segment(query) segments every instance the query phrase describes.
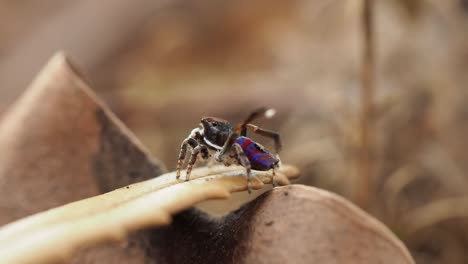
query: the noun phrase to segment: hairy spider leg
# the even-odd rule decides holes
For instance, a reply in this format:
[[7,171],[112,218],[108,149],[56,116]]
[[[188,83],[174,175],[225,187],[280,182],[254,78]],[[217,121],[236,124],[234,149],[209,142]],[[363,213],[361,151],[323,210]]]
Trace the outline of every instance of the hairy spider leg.
[[[254,120],[260,117],[266,113],[269,109],[265,107],[260,107],[252,112],[244,121],[244,122],[237,126],[239,127],[235,128],[240,130],[244,129],[246,124],[250,123]],[[240,132],[238,131],[236,130],[236,132]]]
[[201,148],[201,155],[204,160],[208,159],[210,155],[209,154],[209,150],[207,146],[203,144],[200,144]]
[[206,159],[207,157],[208,159],[208,149],[205,145],[201,145],[201,144],[193,148],[191,156],[187,166],[186,174],[186,178],[185,181],[187,181],[189,180],[193,165],[194,165],[200,152],[202,153],[202,158]]
[[179,179],[180,177],[180,172],[182,168],[183,164],[185,160],[187,149],[187,148],[189,144],[192,148],[193,149],[199,145],[197,141],[193,138],[189,137],[182,142],[179,155],[176,173],[176,179]]
[[227,153],[230,150],[232,146],[238,137],[239,137],[237,133],[231,133],[225,142],[222,148],[217,152],[215,156],[215,160],[218,162],[222,162],[222,158],[226,152]]
[[235,131],[241,135],[239,136],[247,136],[247,129],[248,127],[252,128],[253,132],[260,135],[271,138],[274,140],[276,154],[278,155],[281,150],[282,146],[280,138],[280,134],[274,131],[272,131],[260,128],[257,126],[249,123],[263,115],[267,115],[268,111],[273,110],[263,107],[261,107],[250,114],[245,121],[238,125],[236,127]]
[[266,113],[269,109],[265,108],[266,107],[262,107],[255,110],[241,123],[236,126],[235,131],[237,133],[241,134],[245,133],[246,127],[247,124],[260,117]]
[[193,152],[196,147],[200,145],[202,145],[202,146],[199,151],[201,151],[202,157],[203,159],[207,159],[209,157],[209,153],[208,149],[204,144],[200,144],[199,142],[202,138],[199,128],[194,128],[196,129],[193,129],[189,136],[182,142],[179,155],[177,167],[176,172],[176,179],[180,179],[180,172],[182,168],[183,164],[185,160],[187,150],[187,146],[190,145],[192,149],[192,155],[193,157]]
[[236,157],[239,162],[242,166],[246,168],[247,184],[247,188],[249,195],[251,192],[251,164],[248,158],[245,154],[242,148],[238,143],[235,143],[231,145],[234,148]]
[[247,136],[247,127],[250,127],[254,133],[267,137],[272,138],[274,142],[275,146],[275,151],[277,155],[278,155],[281,150],[282,146],[280,138],[280,134],[274,131],[272,131],[260,128],[258,126],[251,124],[246,124],[246,129],[241,132],[241,136]]
[[273,188],[277,186],[275,178],[276,174],[275,172],[275,168],[273,166],[272,171],[272,186]]
[[180,150],[176,172],[176,179],[179,179],[180,177],[180,172],[184,162],[187,150],[187,146],[188,144],[187,140],[184,140],[181,145]]

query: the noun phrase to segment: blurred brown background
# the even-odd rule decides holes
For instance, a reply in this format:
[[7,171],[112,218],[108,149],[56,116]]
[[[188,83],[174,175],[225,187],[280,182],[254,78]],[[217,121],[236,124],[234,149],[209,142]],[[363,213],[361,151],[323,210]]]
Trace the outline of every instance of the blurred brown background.
[[[193,1],[144,0],[20,1],[0,0],[0,114],[19,95],[50,56],[57,50],[65,50],[83,70],[100,96],[170,170],[174,169],[180,144],[203,115],[213,115],[237,122],[258,106],[269,106],[278,109],[278,114],[273,120],[259,120],[258,125],[281,131],[284,147],[281,157],[284,162],[299,166],[304,174],[300,182],[334,191],[358,203],[386,224],[406,243],[418,263],[468,263],[468,139],[468,4],[461,0],[375,0],[373,26],[376,55],[373,120],[370,125],[371,149],[371,180],[367,202],[358,200],[363,175],[360,168],[362,144],[361,110],[363,106],[361,75],[364,42],[362,24],[362,1],[315,0]],[[269,148],[272,142],[254,137]]]

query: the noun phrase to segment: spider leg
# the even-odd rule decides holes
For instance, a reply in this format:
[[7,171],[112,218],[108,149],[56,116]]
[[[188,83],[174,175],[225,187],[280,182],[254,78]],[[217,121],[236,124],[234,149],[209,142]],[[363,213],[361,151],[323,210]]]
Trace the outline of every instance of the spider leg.
[[[277,154],[281,151],[282,146],[280,138],[280,134],[276,132],[260,128],[259,127],[252,124],[246,124],[246,127],[250,127],[254,133],[267,137],[274,139],[276,155]],[[245,134],[241,134],[241,136],[246,136],[247,132],[245,129]]]
[[[202,149],[206,148],[207,147],[203,145],[199,145],[194,148],[193,148],[191,156],[188,163],[186,173],[186,177],[185,181],[188,181],[192,170],[192,168],[196,161],[199,153],[202,151],[202,158],[204,155]],[[208,151],[207,148],[206,151]]]
[[218,162],[222,162],[223,161],[222,157],[230,150],[233,145],[235,141],[238,137],[238,134],[236,133],[232,133],[225,142],[222,148],[217,152],[215,156],[215,160]]
[[275,169],[276,168],[272,167],[272,186],[275,187],[277,186],[275,178],[276,174],[275,173]]
[[179,154],[177,167],[176,172],[176,179],[179,179],[180,177],[180,171],[183,165],[185,158],[187,150],[187,144],[188,146],[187,140],[184,140],[181,145],[180,152]]
[[200,144],[200,153],[203,160],[207,160],[209,161],[205,163],[205,166],[210,167],[212,167],[213,166],[209,164],[212,163],[213,160],[212,159],[208,160],[211,156],[208,148],[205,144],[201,143]]
[[182,168],[186,155],[187,150],[187,146],[189,145],[193,148],[197,147],[198,146],[198,142],[193,138],[189,137],[182,142],[179,155],[177,167],[176,172],[176,179],[179,179],[180,177],[180,171]]
[[242,123],[238,124],[236,128],[235,127],[235,132],[240,133],[241,135],[245,134],[246,128],[247,130],[246,125],[254,120],[258,118],[265,113],[268,109],[264,107],[262,107],[253,111]]
[[204,160],[208,159],[209,157],[209,151],[207,146],[203,144],[198,145],[200,146],[201,155]]
[[242,166],[246,168],[247,182],[247,188],[249,195],[251,192],[251,164],[249,160],[245,154],[242,148],[239,144],[235,143],[232,145],[235,151],[235,154],[237,159]]

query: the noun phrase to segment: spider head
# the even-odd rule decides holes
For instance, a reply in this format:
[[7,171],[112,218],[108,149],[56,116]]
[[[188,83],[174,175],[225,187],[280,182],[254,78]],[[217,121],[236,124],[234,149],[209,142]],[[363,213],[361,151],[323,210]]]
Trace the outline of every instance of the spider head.
[[227,139],[229,135],[233,133],[233,128],[231,124],[227,121],[219,118],[213,117],[205,117],[201,119],[201,124],[203,128],[203,133],[205,140],[209,141],[209,143],[213,144],[219,147],[222,147],[224,143]]

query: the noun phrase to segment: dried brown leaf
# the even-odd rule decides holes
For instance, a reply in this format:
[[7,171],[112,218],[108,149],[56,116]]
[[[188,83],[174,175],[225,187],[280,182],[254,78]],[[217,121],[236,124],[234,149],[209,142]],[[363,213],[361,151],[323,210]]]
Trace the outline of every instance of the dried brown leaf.
[[[231,167],[217,166],[210,168],[200,168],[193,171],[194,180],[188,181],[176,180],[174,172],[162,175],[154,179],[124,187],[108,193],[69,204],[17,221],[0,229],[0,259],[9,263],[41,263],[65,260],[78,249],[107,241],[116,241],[124,239],[129,232],[151,227],[170,224],[171,215],[188,208],[201,201],[212,199],[228,198],[231,192],[246,190],[247,186],[245,171],[242,167]],[[282,185],[290,183],[288,178],[295,178],[299,175],[296,168],[285,165],[276,175],[277,182]],[[271,183],[271,173],[255,171],[253,185],[253,189],[261,189],[264,183]]]

